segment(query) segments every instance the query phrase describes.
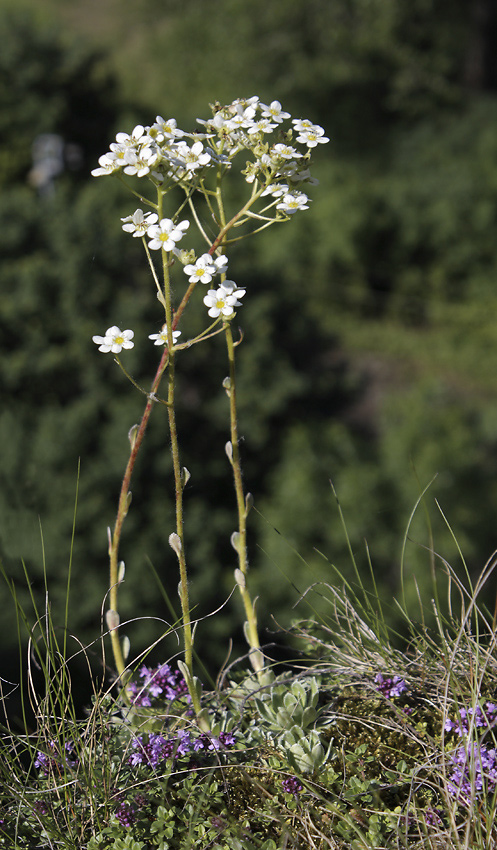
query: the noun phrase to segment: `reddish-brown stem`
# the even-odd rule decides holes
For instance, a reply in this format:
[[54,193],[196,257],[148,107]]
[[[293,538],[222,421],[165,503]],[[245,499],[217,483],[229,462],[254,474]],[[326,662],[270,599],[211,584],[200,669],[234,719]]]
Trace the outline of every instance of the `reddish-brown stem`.
[[[117,612],[118,568],[118,555],[119,543],[123,524],[127,511],[127,503],[131,478],[138,452],[146,430],[154,402],[153,396],[157,392],[167,362],[169,351],[165,348],[155,375],[138,430],[134,438],[130,454],[124,475],[119,498],[118,509],[109,552],[110,558],[110,582],[109,605],[110,609]],[[113,628],[110,633],[115,662],[120,676],[124,671],[125,666],[119,641],[117,628]]]

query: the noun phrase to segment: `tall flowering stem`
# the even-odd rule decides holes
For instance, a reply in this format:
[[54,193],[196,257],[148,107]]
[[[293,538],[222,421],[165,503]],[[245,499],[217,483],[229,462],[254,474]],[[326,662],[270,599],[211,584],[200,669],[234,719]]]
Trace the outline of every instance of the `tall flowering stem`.
[[230,409],[230,426],[231,438],[226,447],[226,452],[233,470],[238,516],[238,531],[234,532],[231,539],[232,544],[238,556],[238,568],[235,572],[235,578],[240,591],[246,615],[245,630],[245,636],[250,648],[249,658],[254,669],[257,673],[261,672],[264,666],[263,656],[260,647],[255,607],[247,588],[248,557],[247,552],[247,517],[252,504],[252,497],[250,493],[245,496],[244,492],[239,447],[236,392],[235,348],[238,343],[234,342],[230,320],[224,323],[229,363],[229,379],[223,383],[229,399]]
[[[144,179],[153,186],[155,200],[129,186],[130,191],[148,210],[139,209],[122,219],[124,231],[142,240],[165,321],[160,332],[148,335],[155,345],[165,346],[149,393],[143,390],[116,358],[127,378],[148,397],[141,422],[130,430],[131,449],[122,483],[114,529],[109,532],[110,581],[107,621],[118,675],[126,686],[126,660],[129,642],[125,639],[123,648],[119,636],[118,589],[123,577],[124,564],[119,561],[119,547],[124,521],[131,503],[130,480],[155,401],[167,406],[175,495],[175,530],[168,538],[179,564],[179,591],[183,621],[184,660],[177,663],[186,681],[199,725],[207,722],[200,705],[201,685],[192,673],[193,635],[188,589],[184,534],[183,492],[190,473],[181,467],[175,408],[176,402],[175,381],[178,353],[192,345],[209,339],[225,329],[230,373],[224,384],[230,400],[230,438],[225,448],[233,470],[239,527],[230,538],[239,558],[234,575],[242,597],[246,615],[245,630],[252,667],[260,675],[265,667],[258,636],[255,608],[247,589],[247,517],[252,501],[251,494],[244,494],[239,448],[236,396],[235,352],[231,323],[246,291],[225,277],[229,259],[224,254],[230,245],[277,222],[288,221],[295,213],[309,208],[309,198],[303,190],[314,183],[309,170],[312,149],[329,141],[322,128],[306,119],[292,119],[277,100],[265,105],[259,98],[237,99],[225,106],[213,104],[211,118],[197,120],[203,127],[202,132],[184,132],[174,120],[160,117],[150,126],[137,125],[130,134],[120,132],[91,174],[96,177],[114,175],[127,185],[127,177]],[[212,285],[203,299],[212,322],[195,338],[178,344],[178,324],[199,283]],[[239,153],[244,155],[241,176],[250,187],[247,198],[238,210],[225,210],[223,183]],[[112,325],[103,336],[92,336],[100,352],[117,354],[134,346],[134,332]],[[181,218],[184,210],[189,210],[201,239],[207,244],[206,253],[196,254],[196,250],[177,248],[192,222]],[[173,264],[188,276],[188,285],[175,308],[173,301],[170,275]],[[178,188],[185,196],[175,213],[165,213],[165,195]],[[167,369],[167,400],[158,399],[157,392]],[[150,252],[161,259],[162,275],[158,270]],[[208,223],[202,220],[201,210],[207,208]],[[206,206],[195,206],[198,196]],[[214,235],[208,232],[215,221]],[[290,118],[292,126],[282,126]],[[132,699],[125,687],[125,697]]]

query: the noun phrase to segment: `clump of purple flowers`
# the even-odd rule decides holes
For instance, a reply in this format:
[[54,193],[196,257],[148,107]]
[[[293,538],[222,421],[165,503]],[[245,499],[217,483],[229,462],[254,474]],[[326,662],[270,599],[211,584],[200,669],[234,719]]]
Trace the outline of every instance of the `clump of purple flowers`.
[[137,818],[136,808],[127,802],[121,802],[116,809],[114,813],[120,825],[126,828],[130,828],[135,825]]
[[[452,769],[448,779],[449,792],[469,801],[472,794],[493,793],[497,786],[497,759],[496,748],[487,746],[478,740],[458,748],[452,755],[449,763]],[[497,705],[487,701],[483,708],[479,705],[468,709],[462,708],[458,709],[456,720],[447,719],[444,725],[445,731],[452,732],[461,737],[468,735],[471,728],[481,730],[487,730],[493,727],[497,721]]]
[[172,701],[181,697],[189,692],[184,678],[179,671],[174,669],[166,662],[154,668],[150,668],[143,664],[139,671],[139,677],[144,681],[140,683],[132,682],[127,686],[127,691],[135,705],[143,707],[149,707],[153,706],[153,700]]
[[382,673],[378,673],[374,680],[377,690],[381,692],[387,699],[391,699],[400,696],[403,692],[407,691],[407,686],[404,680],[400,676],[396,675],[392,677],[385,677]]
[[491,794],[496,790],[497,780],[497,760],[495,747],[489,748],[474,741],[471,746],[458,748],[451,758],[452,771],[449,777],[448,787],[451,793],[463,798],[471,799],[472,788],[479,797],[483,792]]
[[59,747],[59,742],[52,740],[48,742],[49,753],[38,751],[33,766],[37,768],[46,776],[55,772],[59,773],[65,768],[73,769],[78,765],[78,760],[72,756],[74,745],[73,741],[67,741],[64,746],[65,753],[62,754]]
[[203,733],[195,736],[190,732],[182,730],[175,736],[167,738],[159,734],[151,733],[145,736],[139,736],[134,739],[132,746],[134,751],[129,758],[129,763],[134,766],[142,764],[154,767],[169,758],[176,758],[193,753],[213,751],[218,751],[233,746],[236,741],[235,737],[232,733],[222,732],[217,737]]
[[296,797],[301,790],[302,792],[303,786],[295,776],[293,777],[289,777],[283,780],[282,783],[283,790],[287,793],[293,794]]
[[458,709],[458,718],[455,722],[448,718],[445,723],[444,728],[447,732],[454,732],[460,736],[468,733],[470,724],[473,723],[474,727],[488,729],[495,725],[497,718],[497,704],[486,701],[484,709],[479,705],[474,708],[467,709],[463,708]]

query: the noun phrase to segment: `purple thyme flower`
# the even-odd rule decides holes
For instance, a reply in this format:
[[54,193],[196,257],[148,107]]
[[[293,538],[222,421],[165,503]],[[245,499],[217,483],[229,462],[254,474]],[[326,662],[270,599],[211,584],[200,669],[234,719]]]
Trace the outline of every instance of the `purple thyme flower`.
[[62,756],[58,747],[58,742],[54,740],[48,741],[48,748],[51,752],[48,754],[38,750],[34,763],[34,767],[38,768],[46,776],[55,770],[60,770],[63,764],[67,767],[72,769],[77,766],[78,762],[77,758],[70,758],[75,744],[71,741],[66,742],[64,746],[66,755]]
[[400,676],[396,675],[392,677],[384,677],[380,672],[375,677],[374,681],[377,686],[377,690],[381,692],[387,699],[392,699],[393,697],[397,697],[407,690],[407,686],[404,680]]
[[453,721],[449,718],[445,721],[444,728],[447,732],[454,732],[460,736],[468,733],[472,718],[474,717],[474,726],[477,728],[489,729],[497,722],[497,704],[486,701],[484,711],[479,704],[474,708],[467,709],[463,708],[458,709],[457,715],[457,720]]
[[134,704],[145,707],[151,707],[153,699],[161,699],[167,701],[171,701],[187,694],[187,686],[183,676],[177,670],[173,670],[167,662],[153,669],[144,665],[140,668],[139,675],[144,681],[140,684],[133,682],[128,685],[128,692],[132,694]]
[[294,775],[293,777],[289,777],[282,781],[283,790],[287,793],[291,793],[296,797],[300,791],[302,791],[303,787],[301,783],[297,779]]
[[116,809],[114,813],[116,818],[122,827],[131,828],[137,821],[137,816],[136,809],[130,804],[126,802],[121,802]]
[[495,747],[490,749],[474,741],[472,746],[459,748],[452,754],[451,763],[453,769],[449,777],[448,787],[451,793],[470,800],[473,787],[478,797],[483,793],[494,793],[497,783],[497,760]]
[[139,736],[134,739],[132,746],[134,751],[127,760],[133,766],[145,764],[155,767],[168,758],[185,756],[193,752],[218,750],[235,745],[235,736],[231,733],[221,732],[218,738],[204,733],[194,737],[190,731],[182,730],[174,737],[165,739],[162,735],[151,733],[146,736]]
[[161,762],[172,756],[175,753],[177,745],[175,739],[167,739],[160,735],[151,733],[147,737],[139,736],[133,740],[132,746],[135,751],[129,758],[129,763],[134,766],[141,764],[146,764],[155,767]]

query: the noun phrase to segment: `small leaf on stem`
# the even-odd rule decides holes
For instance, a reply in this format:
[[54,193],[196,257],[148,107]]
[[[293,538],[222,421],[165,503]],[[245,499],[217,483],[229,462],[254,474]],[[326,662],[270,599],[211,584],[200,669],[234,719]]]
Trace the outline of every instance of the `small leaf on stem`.
[[120,618],[118,612],[110,608],[106,613],[106,623],[110,632],[118,628],[120,622]]
[[180,537],[177,533],[171,533],[168,538],[169,544],[179,559],[182,549],[182,545]]
[[131,449],[133,449],[135,445],[137,434],[139,429],[139,425],[135,423],[130,429],[128,433],[128,438],[130,443]]

